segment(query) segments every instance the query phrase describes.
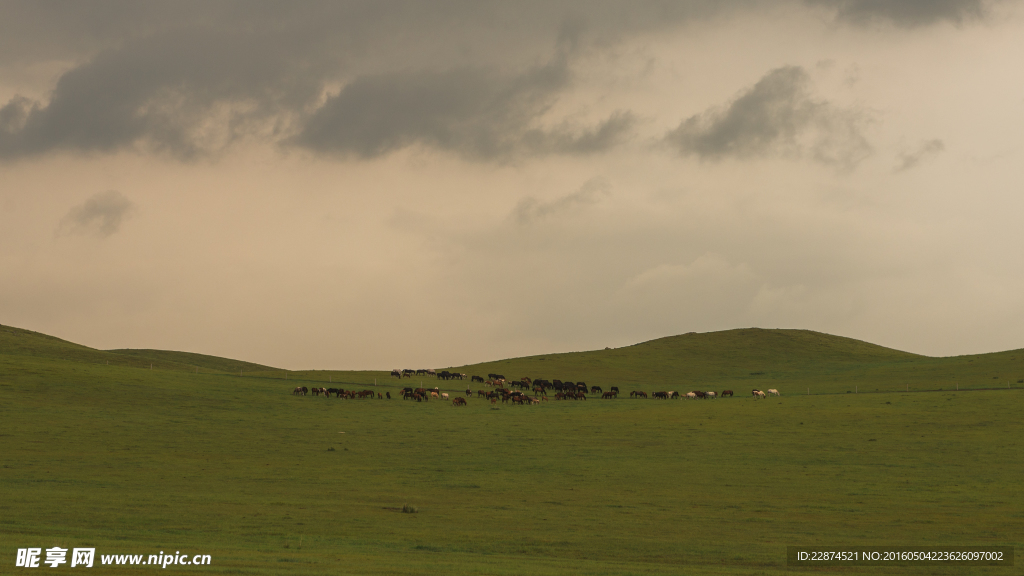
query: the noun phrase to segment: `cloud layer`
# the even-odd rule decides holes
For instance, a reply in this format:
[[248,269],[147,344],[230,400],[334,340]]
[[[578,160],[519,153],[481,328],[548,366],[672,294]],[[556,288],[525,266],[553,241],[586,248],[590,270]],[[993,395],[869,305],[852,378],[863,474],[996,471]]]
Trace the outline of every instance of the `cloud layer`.
[[[240,139],[254,138],[323,153],[371,159],[408,146],[425,146],[481,161],[505,160],[512,156],[583,154],[604,151],[623,142],[635,126],[635,115],[627,108],[588,121],[547,114],[573,87],[573,63],[579,56],[610,49],[630,39],[746,11],[768,10],[779,3],[753,1],[719,2],[600,2],[477,3],[452,0],[425,4],[410,2],[307,3],[287,8],[274,2],[142,4],[113,2],[87,7],[29,2],[8,3],[0,30],[0,45],[9,59],[0,66],[29,66],[66,57],[74,63],[56,82],[47,98],[16,95],[0,107],[0,158],[9,160],[57,151],[112,153],[127,149],[158,151],[186,160],[220,152]],[[863,151],[852,115],[808,98],[800,68],[783,68],[766,77],[719,119],[704,115],[676,131],[674,138],[680,149],[706,157],[763,152],[767,147],[784,147],[812,129],[822,138],[810,151],[822,161],[849,164]],[[860,24],[882,21],[910,28],[942,22],[964,23],[985,16],[986,4],[980,0],[808,0],[808,4],[829,10],[839,22]],[[788,114],[789,118],[763,118],[771,113]]]
[[664,140],[684,155],[693,155],[703,159],[744,158],[774,155],[789,156],[808,156],[821,163],[849,168],[854,166],[870,154],[871,148],[862,132],[866,114],[858,110],[838,107],[826,101],[813,99],[808,91],[809,76],[803,68],[794,65],[773,70],[729,104],[688,118],[666,135]]
[[828,6],[836,11],[836,19],[857,24],[890,23],[902,27],[915,27],[929,25],[938,22],[947,22],[958,24],[980,19],[984,16],[987,10],[987,3],[982,0],[809,0],[810,3]]

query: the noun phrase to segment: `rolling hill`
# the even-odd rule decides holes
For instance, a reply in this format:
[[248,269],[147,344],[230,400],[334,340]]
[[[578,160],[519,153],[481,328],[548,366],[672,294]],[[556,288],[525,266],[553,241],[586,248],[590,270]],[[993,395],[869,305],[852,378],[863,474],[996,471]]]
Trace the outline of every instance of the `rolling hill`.
[[[732,388],[741,393],[752,388],[777,388],[786,393],[832,393],[961,388],[1007,388],[1024,382],[1024,350],[951,357],[922,356],[843,337],[806,330],[749,328],[706,333],[692,333],[662,338],[614,349],[537,355],[446,368],[470,375],[502,374],[511,379],[528,377],[580,381],[603,387],[680,390]],[[386,371],[303,370],[289,371],[260,364],[195,353],[139,349],[98,350],[36,332],[0,325],[0,354],[158,370],[235,374],[244,371],[246,376],[360,385],[393,382]],[[463,383],[454,381],[447,388],[460,389]]]
[[615,349],[533,356],[455,367],[454,371],[483,375],[497,373],[515,379],[525,376],[586,382],[606,388],[610,385],[651,386],[676,390],[734,388],[738,391],[771,387],[801,392],[831,392],[888,390],[897,387],[926,388],[957,387],[1004,387],[1024,378],[1024,350],[975,355],[938,358],[912,354],[853,339],[806,330],[748,328],[706,333],[693,333],[663,338]]
[[166,370],[193,371],[197,368],[207,372],[217,372],[234,373],[240,370],[251,371],[281,371],[275,368],[253,363],[194,353],[156,350],[145,350],[125,349],[104,351],[88,347],[37,332],[8,326],[0,325],[0,355],[26,356],[42,359],[62,360],[93,364]]

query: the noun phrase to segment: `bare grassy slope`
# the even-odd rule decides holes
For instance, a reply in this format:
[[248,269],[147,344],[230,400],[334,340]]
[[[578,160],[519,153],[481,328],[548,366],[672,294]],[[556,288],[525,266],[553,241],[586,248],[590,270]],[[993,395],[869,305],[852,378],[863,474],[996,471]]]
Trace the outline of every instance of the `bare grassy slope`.
[[802,392],[843,392],[849,390],[872,391],[909,387],[1002,387],[1024,377],[1024,351],[1018,350],[978,355],[938,358],[916,355],[853,339],[806,330],[748,328],[707,333],[693,333],[663,338],[616,349],[532,356],[456,367],[456,371],[474,375],[498,373],[514,380],[524,376],[585,382],[605,387],[616,385],[649,390],[653,387],[676,390],[734,388],[738,391],[772,387]]
[[253,371],[267,371],[276,369],[258,364],[206,355],[183,352],[154,350],[136,350],[132,349],[103,351],[74,343],[41,333],[14,327],[0,325],[0,355],[24,356],[117,366],[148,368],[152,365],[153,369],[193,371],[197,368],[205,371],[235,373],[240,370]]
[[209,370],[235,373],[241,370],[252,372],[257,371],[281,371],[279,369],[259,364],[243,361],[196,353],[147,349],[114,349],[107,352],[119,355],[198,367]]

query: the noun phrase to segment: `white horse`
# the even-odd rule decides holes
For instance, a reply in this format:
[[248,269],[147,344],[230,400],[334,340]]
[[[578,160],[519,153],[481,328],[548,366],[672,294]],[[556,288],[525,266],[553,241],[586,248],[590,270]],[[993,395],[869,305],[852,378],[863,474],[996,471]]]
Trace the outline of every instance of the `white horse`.
[[442,393],[441,396],[442,399],[447,401],[449,398],[449,394],[447,393]]
[[686,397],[689,399],[696,399],[697,396],[696,395],[694,392],[690,392],[686,394]]
[[759,390],[753,390],[752,393],[755,399],[764,399],[766,396],[764,392]]
[[716,392],[712,391],[707,391],[706,394],[707,398],[716,398],[717,396]]
[[768,395],[771,395],[780,396],[780,394],[777,389],[768,389],[767,392]]

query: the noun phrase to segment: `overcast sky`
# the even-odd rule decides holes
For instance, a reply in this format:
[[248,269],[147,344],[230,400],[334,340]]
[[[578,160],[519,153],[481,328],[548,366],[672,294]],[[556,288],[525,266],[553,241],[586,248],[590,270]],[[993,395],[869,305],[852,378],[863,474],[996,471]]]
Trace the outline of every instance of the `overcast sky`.
[[201,352],[292,368],[437,367],[516,356],[622,346],[669,335],[747,327],[813,329],[934,356],[1024,348],[1024,15],[1019,2],[974,0],[395,2],[362,2],[0,2],[0,321],[100,348],[157,348]]

